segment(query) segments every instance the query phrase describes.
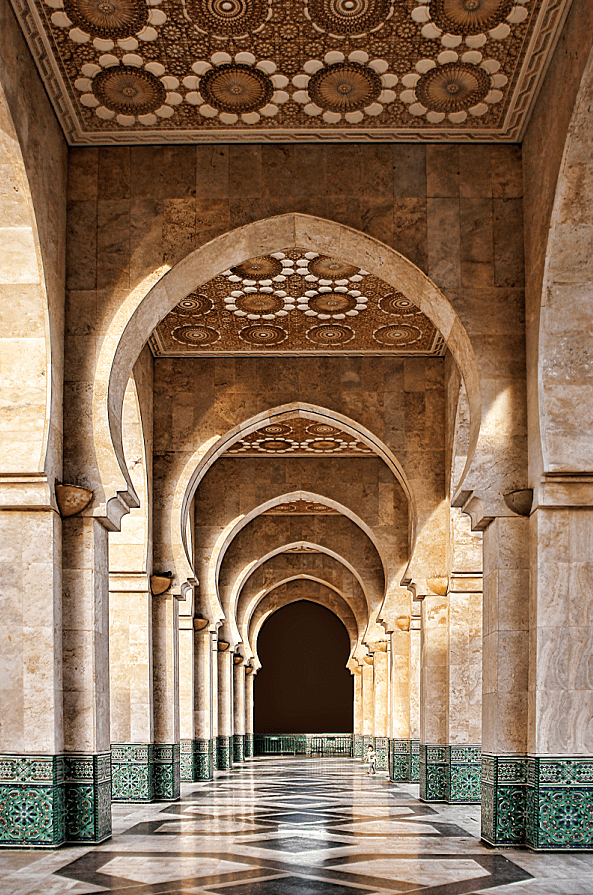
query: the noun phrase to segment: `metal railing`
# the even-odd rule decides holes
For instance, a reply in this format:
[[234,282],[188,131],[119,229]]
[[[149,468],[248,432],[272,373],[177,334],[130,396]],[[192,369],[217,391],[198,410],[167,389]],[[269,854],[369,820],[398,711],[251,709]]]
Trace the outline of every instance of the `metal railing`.
[[353,739],[352,734],[338,733],[340,734],[254,734],[254,755],[259,756],[284,755],[323,756],[333,756],[352,757],[353,751]]

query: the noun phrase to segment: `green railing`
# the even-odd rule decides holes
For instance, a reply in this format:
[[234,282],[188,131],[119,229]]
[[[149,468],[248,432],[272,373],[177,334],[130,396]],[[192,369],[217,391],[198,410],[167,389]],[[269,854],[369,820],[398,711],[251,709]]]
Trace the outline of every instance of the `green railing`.
[[352,734],[254,734],[254,756],[286,755],[323,756],[333,756],[352,757],[353,751],[353,741]]

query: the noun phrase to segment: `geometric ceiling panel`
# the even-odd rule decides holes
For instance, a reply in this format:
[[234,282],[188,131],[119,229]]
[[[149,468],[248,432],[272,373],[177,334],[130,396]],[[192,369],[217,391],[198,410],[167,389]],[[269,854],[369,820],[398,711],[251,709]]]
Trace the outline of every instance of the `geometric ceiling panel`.
[[185,297],[157,326],[148,342],[155,356],[261,354],[380,354],[442,356],[445,350],[444,340],[431,321],[404,295],[362,269],[317,253],[296,248],[249,260],[214,278]]
[[519,140],[569,0],[13,0],[15,9],[70,144],[315,140],[322,134],[334,140]]
[[366,456],[376,457],[375,452],[363,442],[334,426],[299,417],[292,419],[284,419],[280,422],[270,424],[238,440],[225,452],[224,456],[276,456],[280,455],[301,456],[318,456],[322,455],[343,456]]
[[307,515],[311,514],[320,515],[336,515],[340,512],[331,507],[311,501],[299,499],[277,505],[266,511],[261,515]]

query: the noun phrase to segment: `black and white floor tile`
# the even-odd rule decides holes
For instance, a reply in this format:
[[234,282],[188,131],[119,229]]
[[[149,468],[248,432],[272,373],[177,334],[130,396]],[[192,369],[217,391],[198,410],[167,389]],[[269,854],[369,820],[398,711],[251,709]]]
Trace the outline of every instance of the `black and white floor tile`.
[[168,805],[113,805],[114,838],[95,848],[67,848],[51,851],[0,851],[0,895],[90,895],[101,891],[110,895],[393,895],[400,892],[427,895],[593,895],[593,854],[534,854],[524,850],[489,849],[479,841],[479,807],[429,805],[418,802],[418,787],[391,784],[383,774],[370,779],[359,762],[347,759],[285,759],[255,759],[207,784],[182,785],[182,800]]

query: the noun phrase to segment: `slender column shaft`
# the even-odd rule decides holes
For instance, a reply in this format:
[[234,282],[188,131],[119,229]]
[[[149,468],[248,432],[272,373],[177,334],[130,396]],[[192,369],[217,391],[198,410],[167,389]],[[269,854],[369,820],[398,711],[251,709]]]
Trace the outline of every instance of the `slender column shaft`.
[[180,791],[179,666],[178,662],[179,650],[179,630],[178,599],[168,592],[153,598],[153,645],[154,667],[154,723],[155,799],[179,799]]
[[218,652],[218,725],[217,748],[217,766],[220,771],[232,767],[233,706],[233,688],[232,653],[229,649]]
[[363,744],[365,751],[368,744],[373,744],[374,706],[373,673],[373,667],[365,662],[362,666],[362,684]]
[[233,760],[237,762],[243,761],[245,756],[245,666],[241,660],[240,664],[233,664]]
[[254,707],[253,686],[255,674],[249,669],[246,668],[245,677],[245,758],[252,757],[254,753]]
[[376,769],[382,771],[388,769],[388,744],[389,722],[389,652],[378,649],[374,652],[373,673],[373,688],[374,692],[373,705],[373,728],[374,744],[377,758],[376,763]]
[[446,799],[446,768],[448,673],[448,600],[446,596],[426,595],[422,602],[420,733],[420,798],[431,801],[441,801]]

